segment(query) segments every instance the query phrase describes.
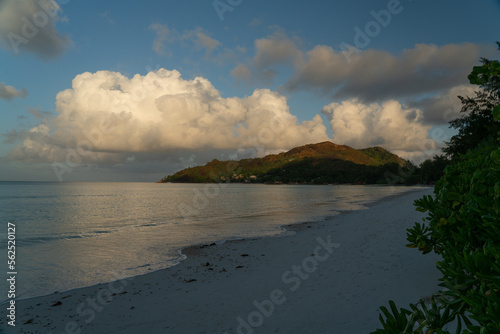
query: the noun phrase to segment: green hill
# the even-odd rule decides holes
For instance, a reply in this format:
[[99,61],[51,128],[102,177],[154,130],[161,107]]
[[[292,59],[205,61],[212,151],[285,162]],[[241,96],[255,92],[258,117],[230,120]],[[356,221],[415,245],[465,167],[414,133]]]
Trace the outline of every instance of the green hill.
[[220,182],[250,182],[273,183],[386,183],[384,174],[388,172],[398,173],[398,169],[405,166],[407,162],[403,159],[380,147],[375,147],[358,150],[345,145],[337,145],[331,142],[323,142],[316,144],[310,144],[294,148],[286,152],[253,159],[243,159],[239,161],[220,161],[215,159],[205,165],[185,169],[164,178],[159,182],[207,183]]

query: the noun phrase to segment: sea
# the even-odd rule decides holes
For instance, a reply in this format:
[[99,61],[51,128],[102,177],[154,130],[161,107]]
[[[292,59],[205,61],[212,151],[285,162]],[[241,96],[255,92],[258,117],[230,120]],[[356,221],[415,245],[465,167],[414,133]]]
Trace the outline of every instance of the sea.
[[[417,186],[405,187],[346,185],[274,185],[252,184],[186,184],[78,182],[0,182],[0,270],[8,277],[8,245],[9,238],[15,242],[16,298],[23,299],[113,281],[121,278],[139,275],[173,266],[184,260],[180,249],[192,245],[224,242],[228,240],[259,237],[277,237],[292,233],[283,226],[290,224],[323,221],[345,211],[366,209],[369,204],[386,197],[423,189]],[[0,303],[7,301],[7,284],[0,284]],[[15,226],[15,233],[8,234],[8,226]]]

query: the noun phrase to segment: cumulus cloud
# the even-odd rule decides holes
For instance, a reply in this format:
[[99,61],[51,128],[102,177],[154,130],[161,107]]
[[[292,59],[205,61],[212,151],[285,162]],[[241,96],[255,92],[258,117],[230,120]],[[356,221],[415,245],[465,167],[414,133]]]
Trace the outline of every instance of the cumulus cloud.
[[477,90],[477,86],[465,85],[459,85],[436,95],[432,97],[429,97],[418,100],[413,100],[408,103],[408,106],[412,108],[418,108],[422,110],[423,114],[423,122],[427,124],[440,125],[446,124],[460,115],[462,104],[458,96],[466,97],[470,96],[474,96],[474,91]]
[[480,56],[490,55],[495,52],[494,47],[483,47],[476,44],[467,43],[463,44],[451,44],[440,46],[425,44],[418,44],[412,49],[406,49],[398,55],[394,55],[385,51],[375,50],[368,50],[348,58],[340,51],[335,51],[331,47],[320,45],[307,52],[306,59],[302,65],[296,67],[294,75],[287,84],[288,89],[292,91],[300,89],[314,89],[338,99],[357,98],[364,102],[382,101],[389,99],[396,99],[449,89],[458,85],[467,84],[467,76],[470,72],[473,65],[478,63]]
[[5,85],[4,83],[0,83],[0,97],[1,99],[10,100],[18,97],[23,98],[27,96],[27,92],[25,88],[23,88],[20,90],[18,90],[12,86]]
[[320,116],[316,115],[312,120],[299,123],[296,117],[290,113],[286,98],[278,93],[265,89],[255,90],[252,95],[243,98],[235,97],[223,98],[207,79],[200,77],[189,80],[183,79],[178,71],[161,69],[142,76],[138,74],[129,79],[118,72],[104,71],[80,74],[74,78],[71,88],[57,94],[56,101],[57,116],[41,123],[29,131],[17,134],[19,139],[24,141],[9,153],[9,158],[15,160],[44,162],[65,161],[69,154],[76,154],[81,163],[112,164],[125,163],[131,159],[158,160],[180,151],[191,152],[217,150],[231,150],[235,152],[238,148],[257,147],[260,156],[268,151],[288,149],[299,145],[327,140],[326,129]]
[[166,25],[158,23],[153,23],[148,27],[155,32],[156,36],[153,42],[153,50],[158,54],[165,54],[165,43],[184,42],[191,42],[197,50],[205,50],[205,56],[208,56],[222,44],[208,35],[209,34],[199,27],[192,30],[186,30],[181,34],[176,29],[170,28]]
[[53,59],[64,53],[67,47],[71,42],[70,38],[62,35],[58,32],[55,26],[60,19],[59,14],[63,11],[55,0],[25,0],[21,1],[15,0],[2,0],[0,3],[0,45],[6,49],[12,50],[16,53],[25,52],[33,53],[45,60]]
[[322,112],[330,121],[332,132],[332,140],[337,143],[345,144],[358,149],[375,146],[381,146],[404,158],[413,158],[424,155],[426,151],[432,151],[436,149],[436,143],[427,137],[428,130],[432,127],[422,124],[422,113],[419,109],[411,108],[404,108],[398,101],[389,100],[381,104],[377,103],[365,104],[357,99],[350,99],[339,103],[332,103],[322,108]]

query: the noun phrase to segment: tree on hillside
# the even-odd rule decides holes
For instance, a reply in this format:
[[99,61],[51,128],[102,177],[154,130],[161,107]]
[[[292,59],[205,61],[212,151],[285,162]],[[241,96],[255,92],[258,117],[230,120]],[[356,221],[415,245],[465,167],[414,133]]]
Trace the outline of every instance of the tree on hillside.
[[[497,133],[500,129],[500,123],[495,121],[491,112],[495,106],[500,103],[500,76],[494,74],[485,79],[479,69],[485,69],[499,63],[482,58],[483,66],[476,67],[470,75],[468,79],[480,86],[481,90],[475,92],[475,97],[465,97],[459,96],[462,102],[462,107],[461,112],[465,115],[450,122],[450,127],[458,130],[458,134],[452,137],[443,150],[453,160],[464,154],[469,150],[478,146],[481,142],[495,139]],[[500,50],[500,42],[497,43]]]

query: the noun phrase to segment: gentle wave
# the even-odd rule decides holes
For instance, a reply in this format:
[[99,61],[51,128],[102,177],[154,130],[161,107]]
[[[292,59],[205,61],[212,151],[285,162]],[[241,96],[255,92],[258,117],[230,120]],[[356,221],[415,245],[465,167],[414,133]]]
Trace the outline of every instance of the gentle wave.
[[[16,238],[16,242],[18,246],[28,246],[36,244],[40,244],[63,240],[90,238],[97,237],[104,234],[110,234],[119,232],[126,229],[144,228],[151,227],[155,227],[163,225],[168,225],[173,223],[163,223],[159,224],[155,223],[147,223],[138,225],[126,226],[122,228],[118,228],[113,230],[96,230],[78,234],[63,235],[49,236],[40,236],[34,237]],[[0,241],[0,245],[6,244],[8,239],[4,236]]]
[[98,235],[108,233],[113,233],[109,231],[96,231],[86,234],[75,235],[55,236],[46,236],[36,237],[20,238],[16,240],[17,244],[20,246],[29,246],[29,245],[45,243],[56,241],[65,240],[79,239],[88,238],[94,237]]

